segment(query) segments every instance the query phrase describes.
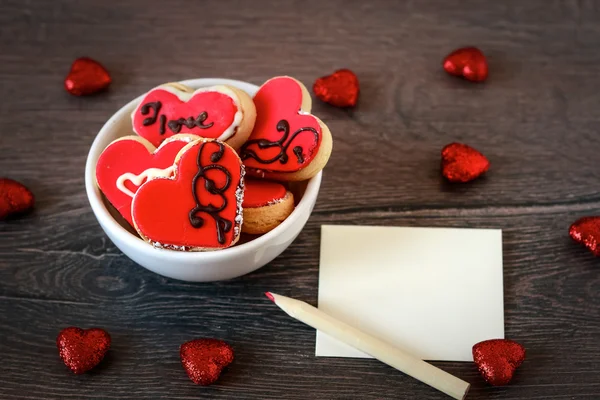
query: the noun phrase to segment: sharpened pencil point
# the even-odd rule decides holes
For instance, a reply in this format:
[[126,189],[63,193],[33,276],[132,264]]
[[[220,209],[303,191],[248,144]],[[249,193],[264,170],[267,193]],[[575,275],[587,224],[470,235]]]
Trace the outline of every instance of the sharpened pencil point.
[[275,302],[274,296],[269,292],[265,292],[265,296],[270,300],[273,302]]

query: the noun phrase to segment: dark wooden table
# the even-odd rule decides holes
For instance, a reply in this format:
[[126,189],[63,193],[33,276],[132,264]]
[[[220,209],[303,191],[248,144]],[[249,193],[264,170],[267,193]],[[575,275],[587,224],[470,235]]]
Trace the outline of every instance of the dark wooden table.
[[[446,399],[444,395],[375,360],[314,358],[315,332],[276,309],[261,293],[270,290],[317,304],[320,225],[327,223],[493,228],[503,228],[506,336],[525,344],[529,355],[510,386],[496,389],[484,383],[472,363],[434,363],[474,385],[469,399],[599,399],[600,391],[600,261],[568,238],[568,226],[580,216],[600,213],[600,10],[594,1],[415,2],[369,1],[232,1],[196,2],[145,0],[104,2],[3,0],[0,9],[0,175],[22,181],[37,194],[37,210],[24,218],[0,223],[0,399],[190,399],[205,398],[264,399]],[[349,112],[315,101],[313,111],[329,124],[335,143],[314,214],[300,236],[284,254],[256,273],[226,282],[197,284],[174,281],[149,272],[129,260],[107,239],[91,212],[84,190],[84,162],[93,138],[107,118],[130,99],[163,82],[196,77],[226,77],[260,84],[273,75],[289,74],[311,85],[314,79],[342,67],[352,68],[361,80],[360,104]],[[114,346],[97,370],[79,377],[71,374],[59,360],[54,340],[59,330],[69,325],[103,327],[111,333]],[[191,384],[179,363],[179,344],[197,337],[218,337],[233,344],[237,359],[216,385],[205,389]],[[493,164],[486,177],[467,185],[445,184],[439,173],[439,150],[451,141],[463,141],[483,151]],[[74,98],[63,90],[63,80],[74,58],[84,55],[101,60],[115,79],[108,92],[89,98]],[[487,53],[492,68],[488,82],[480,86],[447,76],[440,67],[443,55],[462,45],[477,45]]]

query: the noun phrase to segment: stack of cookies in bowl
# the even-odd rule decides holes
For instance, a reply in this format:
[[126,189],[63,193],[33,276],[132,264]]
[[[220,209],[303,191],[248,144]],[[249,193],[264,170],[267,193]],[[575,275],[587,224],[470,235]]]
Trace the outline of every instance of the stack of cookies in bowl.
[[[89,160],[86,169],[93,168],[94,182],[103,195],[102,200],[110,204],[112,214],[118,213],[119,223],[138,235],[151,248],[171,251],[194,252],[226,249],[237,244],[244,233],[247,242],[275,230],[293,213],[300,201],[294,189],[317,176],[327,163],[332,149],[332,137],[326,125],[310,113],[311,99],[304,85],[291,77],[282,76],[269,79],[253,95],[235,86],[224,84],[193,89],[181,83],[164,84],[151,90],[132,106],[130,132],[121,134],[102,149],[97,159]],[[98,218],[92,194],[88,186],[88,196]],[[99,216],[100,224],[114,241],[106,226]]]

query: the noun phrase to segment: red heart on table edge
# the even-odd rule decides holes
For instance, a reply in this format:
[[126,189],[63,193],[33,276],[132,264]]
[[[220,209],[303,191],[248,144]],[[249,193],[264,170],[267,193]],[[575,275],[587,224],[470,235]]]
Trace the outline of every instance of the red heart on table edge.
[[13,216],[25,213],[34,207],[35,200],[34,196],[30,190],[22,184],[14,180],[7,178],[0,178],[0,220]]
[[98,328],[91,328],[86,330],[76,327],[69,327],[62,330],[59,334],[56,341],[60,357],[66,365],[76,374],[81,374],[90,370],[99,364],[102,360],[110,347],[111,341],[110,335],[102,329]]
[[477,47],[465,47],[455,50],[446,56],[443,62],[443,67],[446,72],[452,75],[462,77],[470,81],[477,82],[482,82],[486,80],[488,75],[488,64],[485,56]]
[[133,131],[150,142],[156,147],[165,139],[176,134],[194,134],[204,138],[228,141],[237,135],[241,136],[247,135],[251,127],[247,129],[246,125],[243,120],[253,114],[252,110],[243,111],[244,102],[240,96],[245,96],[249,105],[253,106],[251,99],[248,95],[234,88],[222,85],[199,89],[195,90],[176,83],[169,83],[157,87],[149,91],[141,101],[132,114]]
[[141,237],[156,247],[182,251],[191,250],[204,250],[230,247],[237,242],[241,230],[243,193],[244,189],[243,178],[244,171],[240,158],[231,147],[219,141],[201,139],[191,143],[181,150],[175,161],[175,175],[169,179],[154,179],[148,181],[140,187],[133,199],[132,214],[134,225]]
[[127,136],[119,139],[108,145],[99,157],[96,167],[96,181],[100,189],[108,200],[127,221],[133,226],[131,211],[132,200],[139,187],[151,177],[168,177],[173,175],[174,171],[173,165],[176,157],[180,150],[192,141],[200,138],[194,135],[176,135],[163,142],[158,149],[141,137],[135,136]]
[[490,166],[488,159],[482,154],[475,149],[467,145],[459,143],[452,143],[447,145],[443,148],[441,153],[442,159],[442,173],[445,178],[452,182],[460,182],[464,183],[475,179],[487,171]]
[[518,343],[507,339],[493,339],[480,342],[474,345],[472,349],[473,357],[475,363],[480,373],[485,380],[492,385],[497,386],[506,385],[512,380],[515,370],[521,365],[525,358],[526,352],[524,347]]
[[569,234],[573,240],[586,246],[595,256],[600,257],[600,216],[590,216],[577,219],[570,227]]
[[313,91],[317,98],[325,102],[338,107],[354,107],[357,102],[359,91],[359,82],[357,77],[350,69],[340,69],[330,75],[319,78],[313,83]]
[[64,82],[65,88],[70,94],[77,96],[91,95],[107,88],[112,81],[110,74],[99,62],[87,57],[83,57],[75,60],[72,65],[71,69]]
[[198,339],[187,342],[181,345],[180,350],[180,356],[182,364],[189,378],[195,383],[204,386],[209,385],[217,381],[223,369],[233,362],[234,358],[234,352],[231,346],[223,341],[215,339],[203,338],[205,339]]
[[257,116],[254,128],[248,140],[240,149],[240,155],[250,175],[278,180],[306,180],[317,174],[327,162],[331,153],[332,141],[329,129],[317,118],[310,114],[311,98],[303,84],[293,78],[285,76],[271,78],[260,87],[254,98]]

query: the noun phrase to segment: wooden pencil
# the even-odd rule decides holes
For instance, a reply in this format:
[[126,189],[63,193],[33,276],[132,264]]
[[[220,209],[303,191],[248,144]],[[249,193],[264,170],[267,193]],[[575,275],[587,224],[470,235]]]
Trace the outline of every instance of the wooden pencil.
[[328,315],[316,308],[304,302],[273,293],[267,291],[266,296],[290,316],[377,359],[430,386],[458,400],[462,400],[466,397],[470,384],[450,374],[383,341],[361,331]]

